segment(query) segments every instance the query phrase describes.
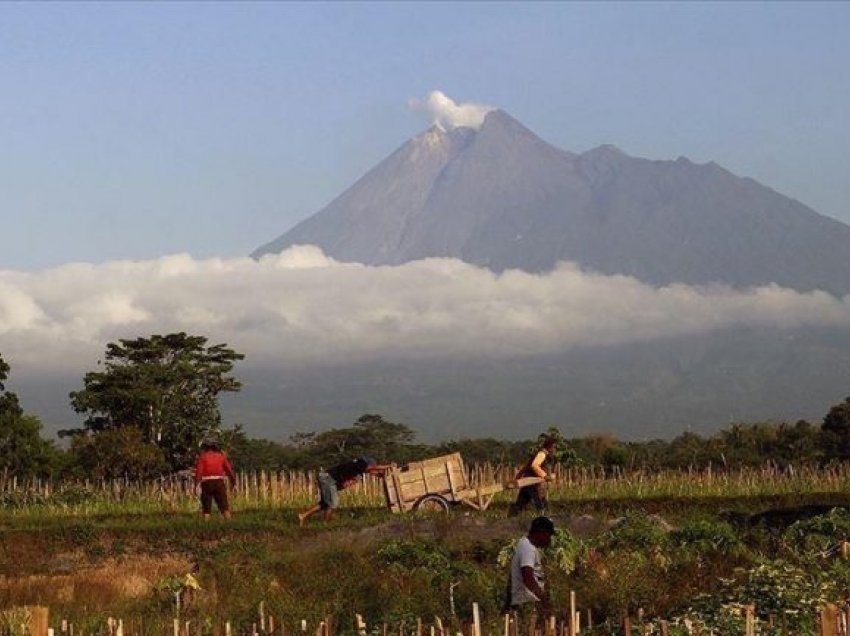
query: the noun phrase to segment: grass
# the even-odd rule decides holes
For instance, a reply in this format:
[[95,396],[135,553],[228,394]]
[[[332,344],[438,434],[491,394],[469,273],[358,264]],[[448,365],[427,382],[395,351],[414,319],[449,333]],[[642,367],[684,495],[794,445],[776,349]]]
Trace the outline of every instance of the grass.
[[[828,468],[805,467],[782,469],[770,466],[762,469],[647,472],[641,471],[606,472],[599,468],[561,470],[549,487],[550,499],[556,504],[570,505],[610,500],[649,501],[662,499],[703,500],[753,499],[808,495],[840,497],[850,496],[850,470],[842,465]],[[15,517],[89,517],[158,514],[173,515],[188,514],[197,510],[197,498],[190,483],[183,481],[138,483],[134,482],[81,482],[51,483],[47,482],[11,483],[0,483],[0,522]],[[315,501],[316,493],[313,475],[297,473],[257,473],[240,475],[238,488],[230,494],[234,508],[284,512],[308,506]],[[342,494],[348,509],[376,509],[384,506],[383,488],[379,478],[368,478]],[[512,470],[503,467],[481,466],[470,470],[471,482],[486,484],[510,481]],[[496,495],[496,505],[509,502],[515,493],[508,491]]]
[[[448,516],[392,515],[385,510],[380,481],[370,479],[341,494],[343,508],[330,526],[317,522],[298,529],[295,512],[315,501],[311,475],[244,475],[233,497],[234,520],[200,520],[197,500],[189,484],[78,483],[62,484],[0,484],[5,504],[0,513],[0,609],[33,604],[49,605],[55,619],[69,618],[81,633],[102,633],[108,616],[125,617],[134,634],[170,634],[175,611],[173,594],[162,589],[163,582],[192,573],[203,588],[182,607],[180,617],[210,633],[212,624],[231,619],[236,633],[249,633],[262,601],[266,612],[294,629],[303,617],[313,628],[326,614],[335,617],[345,634],[355,612],[363,614],[370,625],[405,622],[408,626],[439,613],[449,623],[449,591],[453,594],[459,620],[467,619],[472,602],[478,602],[486,621],[497,621],[505,572],[496,564],[499,551],[525,531],[529,516],[508,520],[505,509],[515,493],[501,493],[487,512],[458,509]],[[600,521],[600,530],[588,540],[576,571],[552,574],[552,589],[561,600],[577,589],[582,609],[591,609],[598,621],[642,609],[648,617],[673,616],[703,592],[713,593],[720,580],[735,580],[758,564],[788,560],[812,573],[834,572],[841,585],[850,585],[850,565],[844,581],[842,565],[795,554],[774,530],[730,525],[724,512],[748,513],[803,505],[850,506],[850,473],[844,468],[779,470],[770,466],[759,471],[607,472],[596,469],[562,471],[550,486],[552,512],[559,524],[589,513]],[[510,479],[497,467],[481,467],[471,471],[480,484]],[[665,535],[652,527],[655,512],[683,533]],[[739,537],[734,554],[715,549],[718,540]],[[625,532],[607,530],[615,517],[636,524]],[[773,591],[760,582],[760,592],[770,601]],[[748,594],[744,581],[735,593]]]

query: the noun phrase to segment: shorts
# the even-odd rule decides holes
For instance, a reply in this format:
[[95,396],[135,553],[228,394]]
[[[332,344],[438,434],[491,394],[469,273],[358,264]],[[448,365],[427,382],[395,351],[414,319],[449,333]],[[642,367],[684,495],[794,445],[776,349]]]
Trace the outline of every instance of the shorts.
[[339,504],[338,488],[335,481],[330,475],[325,472],[320,472],[317,479],[320,495],[319,505],[322,510],[334,509],[338,508]]
[[201,481],[200,485],[201,491],[200,495],[202,510],[204,514],[211,514],[212,502],[215,501],[217,508],[222,512],[229,511],[229,505],[227,491],[227,485],[225,479],[209,479]]

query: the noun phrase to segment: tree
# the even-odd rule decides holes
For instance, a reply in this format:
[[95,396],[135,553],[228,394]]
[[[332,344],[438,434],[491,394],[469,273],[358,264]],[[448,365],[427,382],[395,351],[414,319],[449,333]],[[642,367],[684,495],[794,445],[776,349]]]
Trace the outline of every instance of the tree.
[[102,371],[90,372],[84,376],[84,389],[70,393],[71,404],[76,412],[87,415],[83,429],[61,431],[59,435],[99,434],[105,431],[130,427],[139,429],[143,443],[156,445],[161,449],[170,468],[175,470],[187,467],[196,454],[199,442],[204,435],[220,429],[221,418],[218,406],[218,393],[239,391],[241,383],[228,375],[235,362],[245,357],[222,344],[207,347],[205,337],[179,333],[108,343]]
[[416,435],[407,425],[387,421],[381,415],[364,414],[351,427],[329,430],[318,433],[296,433],[292,438],[294,443],[305,455],[313,465],[327,466],[359,456],[370,456],[382,461],[394,461],[400,463],[405,463],[420,455],[420,447],[412,443]]
[[36,416],[25,414],[20,405],[16,394],[6,391],[3,383],[8,377],[10,366],[0,357],[0,419],[0,470],[4,470],[16,475],[27,476],[47,473],[52,466],[56,451],[52,444],[40,437],[41,423]]
[[77,435],[72,439],[70,453],[72,472],[79,471],[84,475],[101,479],[114,479],[128,477],[136,479],[150,478],[162,474],[168,467],[163,450],[158,446],[144,440],[140,429],[133,427],[107,429],[95,435]]
[[823,441],[826,459],[834,458],[844,460],[850,458],[850,397],[847,397],[843,402],[833,406],[824,418],[821,429],[823,434]]

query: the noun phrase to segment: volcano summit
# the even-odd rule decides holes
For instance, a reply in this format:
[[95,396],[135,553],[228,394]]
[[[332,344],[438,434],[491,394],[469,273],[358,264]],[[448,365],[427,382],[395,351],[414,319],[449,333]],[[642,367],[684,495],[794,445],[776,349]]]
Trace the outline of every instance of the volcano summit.
[[683,157],[668,162],[631,157],[609,144],[578,155],[553,147],[501,110],[488,112],[480,128],[435,126],[404,144],[326,207],[254,253],[255,258],[299,244],[314,244],[337,260],[379,265],[396,264],[428,257],[453,257],[497,271],[514,268],[532,272],[548,272],[560,261],[574,261],[583,268],[606,274],[625,274],[654,285],[723,283],[739,288],[773,283],[801,291],[822,289],[840,297],[850,292],[850,228],[748,178],[738,177],[714,163],[696,164]]

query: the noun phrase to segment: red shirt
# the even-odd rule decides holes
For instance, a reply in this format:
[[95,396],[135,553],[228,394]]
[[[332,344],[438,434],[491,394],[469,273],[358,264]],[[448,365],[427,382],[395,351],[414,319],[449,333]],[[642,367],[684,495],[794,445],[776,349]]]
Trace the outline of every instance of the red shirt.
[[235,481],[235,473],[225,454],[221,452],[211,451],[204,451],[200,455],[197,461],[195,469],[195,482],[198,483],[204,478],[212,478],[216,477],[223,478],[228,477],[233,484]]

